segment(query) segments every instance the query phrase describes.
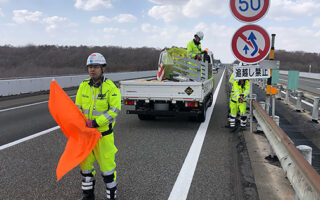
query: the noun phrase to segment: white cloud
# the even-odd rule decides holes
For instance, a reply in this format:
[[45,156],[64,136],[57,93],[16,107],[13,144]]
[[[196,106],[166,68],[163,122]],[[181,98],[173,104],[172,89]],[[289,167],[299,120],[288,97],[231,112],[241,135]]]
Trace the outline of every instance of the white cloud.
[[221,14],[225,15],[229,11],[227,6],[229,5],[224,1],[218,0],[200,0],[202,1],[196,0],[190,0],[187,4],[183,6],[183,12],[184,16],[191,18],[193,18],[207,15],[208,14],[217,14],[221,15]]
[[67,18],[63,17],[53,16],[52,17],[48,17],[43,19],[43,21],[46,25],[47,23],[46,30],[48,32],[50,32],[56,29],[60,26],[65,26],[69,25]]
[[183,17],[192,18],[200,17],[209,14],[218,14],[224,16],[226,16],[229,12],[227,3],[223,1],[219,0],[204,0],[200,1],[196,0],[178,0],[174,1],[164,0],[149,0],[149,1],[158,5],[152,7],[147,14],[152,17],[156,19],[162,19],[166,22],[169,22],[177,20]]
[[182,17],[181,8],[181,6],[169,5],[163,5],[159,6],[153,6],[148,12],[149,16],[150,16],[156,19],[162,19],[166,22],[168,22],[176,20]]
[[110,18],[103,16],[96,16],[92,17],[90,21],[91,23],[95,23],[97,24],[110,22],[114,21],[120,23],[133,23],[137,21],[137,19],[134,15],[128,14],[121,14],[112,18]]
[[113,18],[120,23],[132,22],[136,22],[137,20],[138,19],[134,16],[130,14],[121,14],[119,15]]
[[2,8],[0,8],[0,16],[3,17],[5,16],[2,10]]
[[19,24],[25,23],[28,22],[39,22],[42,15],[42,12],[39,11],[31,12],[27,10],[13,10],[13,21]]
[[44,22],[49,24],[53,24],[67,21],[67,18],[63,17],[53,16],[52,17],[48,17],[43,19]]
[[268,28],[268,33],[276,33],[275,48],[278,49],[283,49],[289,51],[295,51],[300,50],[298,51],[315,52],[319,52],[320,41],[320,37],[319,32],[317,32],[307,27],[297,27],[299,28],[293,27],[288,28],[282,27],[272,27]]
[[54,16],[48,17],[44,17],[42,13],[43,12],[37,11],[33,12],[26,10],[14,10],[13,13],[13,21],[17,24],[21,24],[36,23],[37,26],[42,25],[48,33],[59,28],[60,27],[68,27],[76,25],[71,23],[70,23],[68,19],[64,17]]
[[292,20],[298,17],[311,16],[312,16],[319,11],[320,7],[320,3],[315,0],[295,0],[297,1],[291,0],[279,0],[275,1],[272,1],[270,9],[268,16],[269,17],[278,21],[285,21]]
[[129,32],[125,29],[116,28],[112,27],[107,27],[109,28],[104,28],[103,31],[104,32],[111,35],[118,34],[125,34]]
[[319,18],[315,18],[313,22],[313,27],[320,27],[320,18],[318,17]]
[[189,0],[149,0],[149,2],[151,2],[155,4],[170,4],[174,5],[187,3]]
[[142,31],[147,33],[152,32],[158,32],[160,30],[158,26],[153,25],[146,23],[145,23],[141,25],[141,29]]
[[88,11],[99,10],[105,8],[111,8],[112,6],[111,1],[109,0],[76,0],[75,4],[74,5],[76,8],[81,9]]
[[95,17],[91,17],[90,22],[92,23],[101,24],[99,23],[104,23],[112,21],[113,20],[104,16],[93,16]]

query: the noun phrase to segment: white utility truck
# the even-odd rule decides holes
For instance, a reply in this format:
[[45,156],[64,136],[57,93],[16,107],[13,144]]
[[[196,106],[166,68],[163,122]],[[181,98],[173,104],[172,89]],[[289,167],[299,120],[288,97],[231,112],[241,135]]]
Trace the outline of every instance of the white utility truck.
[[[156,116],[176,116],[178,115],[189,116],[190,119],[201,122],[205,121],[207,108],[211,106],[213,100],[214,80],[212,73],[213,54],[209,51],[207,55],[203,55],[202,61],[199,61],[187,58],[187,56],[183,57],[176,55],[169,55],[167,50],[161,52],[158,65],[159,65],[158,74],[157,78],[149,80],[143,79],[120,81],[120,89],[123,103],[135,107],[131,110],[127,110],[127,114],[137,114],[140,120],[146,120],[155,119]],[[166,80],[163,71],[165,70],[172,73],[166,73]]]

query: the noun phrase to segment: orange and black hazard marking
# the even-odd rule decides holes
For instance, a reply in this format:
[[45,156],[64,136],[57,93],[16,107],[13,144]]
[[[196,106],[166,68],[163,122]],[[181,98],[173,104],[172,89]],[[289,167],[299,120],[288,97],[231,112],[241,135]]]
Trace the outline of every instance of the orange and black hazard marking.
[[192,94],[194,90],[190,87],[189,87],[185,89],[186,94],[191,95]]

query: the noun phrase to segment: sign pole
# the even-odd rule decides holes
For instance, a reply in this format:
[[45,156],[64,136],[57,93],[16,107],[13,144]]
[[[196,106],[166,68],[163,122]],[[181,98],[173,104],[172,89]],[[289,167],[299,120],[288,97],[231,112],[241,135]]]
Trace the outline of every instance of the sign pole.
[[[268,54],[270,50],[270,39],[269,34],[261,27],[253,24],[249,24],[242,27],[236,31],[232,38],[231,47],[233,53],[238,60],[249,65],[244,67],[240,65],[237,69],[233,69],[235,79],[249,79],[250,89],[250,128],[250,132],[253,133],[253,97],[256,96],[252,94],[252,79],[256,78],[254,79],[265,77],[270,77],[270,73],[266,74],[266,69],[262,69],[258,63],[265,58]],[[270,0],[259,0],[259,4],[253,4],[253,1],[246,1],[230,0],[230,8],[232,13],[235,18],[242,22],[249,23],[255,22],[261,19],[265,15],[269,8]],[[270,102],[266,104],[270,107]]]
[[253,102],[253,96],[252,91],[253,93],[252,84],[253,86],[252,81],[253,80],[249,80],[250,86],[250,133],[253,133],[253,105],[252,100]]

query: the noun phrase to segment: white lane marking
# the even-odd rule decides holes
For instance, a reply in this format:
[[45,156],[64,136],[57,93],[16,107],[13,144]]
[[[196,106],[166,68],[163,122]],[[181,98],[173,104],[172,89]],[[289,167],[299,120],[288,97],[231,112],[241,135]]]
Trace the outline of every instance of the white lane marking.
[[7,148],[18,144],[32,139],[40,136],[51,132],[60,128],[59,126],[56,126],[51,128],[40,132],[26,137],[15,141],[4,145],[0,146],[0,151]]
[[[41,101],[43,102],[39,102],[25,105],[14,107],[0,110],[0,113],[3,112],[12,110],[26,107],[37,105],[49,102],[47,101]],[[77,96],[75,95],[71,96],[69,97],[71,98]]]
[[187,156],[180,171],[177,179],[172,190],[168,199],[169,200],[183,200],[187,199],[187,197],[193,177],[199,157],[207,130],[209,123],[217,98],[221,85],[222,81],[224,77],[225,69],[217,87],[214,93],[212,106],[208,108],[206,115],[206,120],[202,123],[201,123],[196,135],[190,148]]
[[320,88],[315,88],[319,90],[320,90]]

